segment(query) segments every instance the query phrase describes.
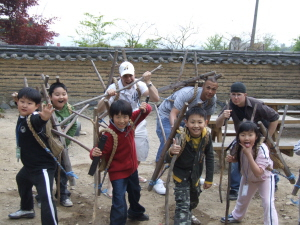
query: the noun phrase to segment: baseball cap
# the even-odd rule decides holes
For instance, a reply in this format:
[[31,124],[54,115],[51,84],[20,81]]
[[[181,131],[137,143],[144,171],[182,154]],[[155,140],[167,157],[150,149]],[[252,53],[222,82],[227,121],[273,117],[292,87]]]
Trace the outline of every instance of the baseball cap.
[[134,67],[130,62],[126,61],[122,63],[119,68],[119,72],[121,76],[126,75],[124,74],[129,74],[134,75],[135,69],[134,71]]

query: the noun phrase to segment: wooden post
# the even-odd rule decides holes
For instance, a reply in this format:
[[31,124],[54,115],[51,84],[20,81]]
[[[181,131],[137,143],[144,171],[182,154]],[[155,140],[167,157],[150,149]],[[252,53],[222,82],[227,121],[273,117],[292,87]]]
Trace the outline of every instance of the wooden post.
[[181,77],[183,73],[184,67],[185,65],[188,52],[188,50],[186,50],[184,55],[180,70],[179,75],[177,79],[177,81],[180,81]]
[[104,90],[106,90],[106,85],[104,83],[102,78],[95,65],[92,59],[91,62],[95,71],[97,75]]

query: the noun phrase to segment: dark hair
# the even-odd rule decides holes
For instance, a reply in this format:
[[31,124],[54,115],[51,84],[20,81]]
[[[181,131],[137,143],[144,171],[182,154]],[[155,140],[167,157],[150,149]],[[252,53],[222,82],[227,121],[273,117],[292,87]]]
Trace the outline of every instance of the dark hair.
[[215,76],[209,76],[211,77],[206,77],[208,78],[204,81],[206,82],[207,81],[211,81],[213,83],[218,83],[217,78],[216,80]]
[[28,87],[26,87],[19,90],[17,98],[19,99],[23,97],[28,99],[36,103],[36,104],[40,104],[41,102],[41,95],[39,91],[35,89]]
[[[260,141],[261,135],[257,126],[258,125],[251,121],[243,121],[245,122],[241,122],[239,125],[238,131],[236,137],[237,143],[237,158],[239,162],[240,162],[240,155],[242,147],[239,143],[240,143],[239,136],[239,134],[245,131],[253,131],[255,134],[257,138],[256,139],[253,147],[254,151],[254,155],[253,156],[254,160],[256,159],[257,155],[257,146]],[[240,168],[240,163],[239,164],[239,170]]]
[[198,115],[202,117],[203,117],[206,121],[207,117],[206,111],[199,106],[195,106],[193,107],[188,109],[187,113],[186,111],[186,115],[185,117],[187,121],[191,115]]
[[109,110],[109,114],[112,119],[114,115],[118,115],[120,112],[123,115],[128,115],[130,118],[132,114],[132,108],[130,103],[124,100],[117,100],[112,103]]
[[55,89],[60,87],[63,88],[67,93],[67,88],[63,83],[57,82],[52,84],[51,85],[48,92],[49,92],[49,94],[51,97]]

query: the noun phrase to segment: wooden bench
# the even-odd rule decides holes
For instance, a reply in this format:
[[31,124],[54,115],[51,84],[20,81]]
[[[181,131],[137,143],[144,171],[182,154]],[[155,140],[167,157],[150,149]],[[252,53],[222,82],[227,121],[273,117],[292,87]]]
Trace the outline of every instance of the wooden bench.
[[[300,110],[287,110],[287,115],[300,115]],[[278,110],[279,115],[280,114],[283,114],[284,113],[284,109],[282,109]]]
[[[215,141],[217,138],[217,142],[222,142],[222,137],[223,131],[219,128],[216,127],[216,120],[218,116],[219,115],[212,115],[210,119],[209,125],[208,125],[211,129],[211,133],[213,141]],[[300,124],[300,118],[296,118],[291,116],[286,116],[285,119],[284,123],[287,124]],[[282,120],[282,116],[281,114],[278,123],[277,131],[279,131]],[[229,121],[228,119],[228,124],[233,124],[232,118],[231,117]],[[226,136],[234,136],[233,132],[228,132],[228,135]]]

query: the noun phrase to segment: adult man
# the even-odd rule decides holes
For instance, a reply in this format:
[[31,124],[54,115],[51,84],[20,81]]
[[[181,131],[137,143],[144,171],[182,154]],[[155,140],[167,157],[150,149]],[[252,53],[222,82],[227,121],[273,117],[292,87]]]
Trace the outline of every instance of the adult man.
[[[216,107],[216,99],[217,101],[216,93],[218,86],[217,80],[213,77],[209,77],[205,82],[202,87],[198,88],[196,95],[194,95],[194,87],[185,87],[175,92],[160,104],[159,109],[159,114],[166,137],[167,139],[170,134],[171,130],[177,117],[185,102],[189,103],[188,108],[192,107],[198,104],[201,104],[201,107],[207,112],[207,117],[208,123],[211,116],[214,112]],[[157,127],[156,132],[160,140],[160,145],[157,154],[156,158],[156,162],[158,162],[160,158],[161,153],[164,146],[164,140],[161,128],[159,124],[159,120],[157,118]],[[159,179],[153,187],[155,191],[159,194],[165,194],[166,190],[163,184],[163,181]]]
[[[250,120],[252,116],[255,105],[258,105],[255,113],[253,122],[257,123],[259,121],[263,122],[263,123],[268,129],[269,134],[272,136],[276,129],[278,123],[279,115],[275,110],[267,106],[262,102],[252,97],[248,97],[246,91],[246,87],[243,83],[239,82],[232,83],[230,97],[229,110],[226,110],[226,105],[223,109],[219,115],[216,121],[216,127],[218,128],[222,127],[226,118],[232,117],[234,123],[235,131],[237,131],[240,123],[243,119]],[[241,176],[238,167],[238,163],[232,163],[231,177],[231,181],[230,200],[235,200],[237,199],[240,182]]]
[[[146,97],[149,96],[149,100],[156,103],[159,99],[158,91],[157,90],[150,80],[151,78],[151,72],[148,71],[143,74],[144,82],[140,81],[135,84],[129,88],[123,90],[118,94],[116,93],[116,89],[120,89],[134,82],[135,80],[135,70],[133,65],[130,62],[126,61],[119,66],[120,79],[116,84],[112,84],[108,87],[106,92],[108,95],[106,98],[109,100],[110,104],[114,101],[116,97],[127,101],[131,104],[133,111],[137,110],[140,105],[140,97],[142,96]],[[148,155],[149,148],[148,137],[147,139],[148,134],[146,128],[147,121],[145,120],[136,127],[135,132],[135,142],[137,151],[138,163],[141,161],[145,161]],[[105,109],[105,105],[104,103],[105,97],[98,102],[98,112],[103,112]],[[140,182],[146,182],[147,180],[142,177],[139,177]]]

